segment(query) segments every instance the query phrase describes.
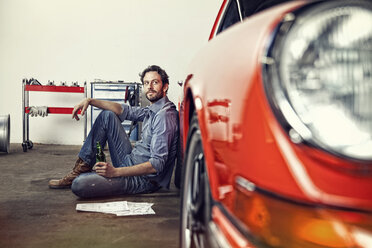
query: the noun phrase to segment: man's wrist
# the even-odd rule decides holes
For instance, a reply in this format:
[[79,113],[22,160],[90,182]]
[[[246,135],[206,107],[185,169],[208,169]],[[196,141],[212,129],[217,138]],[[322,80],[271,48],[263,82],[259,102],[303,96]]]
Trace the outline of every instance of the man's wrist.
[[113,173],[113,177],[120,177],[121,176],[119,172],[119,169],[114,167]]

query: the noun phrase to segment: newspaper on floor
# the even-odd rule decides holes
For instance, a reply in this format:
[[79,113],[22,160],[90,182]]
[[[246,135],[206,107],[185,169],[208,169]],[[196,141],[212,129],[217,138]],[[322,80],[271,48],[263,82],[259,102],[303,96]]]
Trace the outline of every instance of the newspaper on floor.
[[155,214],[154,210],[151,208],[154,203],[136,202],[119,201],[115,202],[95,203],[81,203],[76,205],[76,210],[79,211],[98,212],[103,213],[114,214],[118,216],[142,215]]

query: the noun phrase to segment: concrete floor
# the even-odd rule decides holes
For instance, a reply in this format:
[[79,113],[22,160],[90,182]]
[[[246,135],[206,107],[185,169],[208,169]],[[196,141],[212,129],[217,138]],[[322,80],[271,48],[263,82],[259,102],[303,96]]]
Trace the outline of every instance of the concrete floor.
[[[77,157],[80,146],[69,146],[34,144],[34,148],[24,153],[20,144],[11,144],[10,154],[0,153],[0,247],[14,248],[19,247],[52,247],[78,247],[122,247],[134,248],[139,247],[178,247],[179,217],[179,193],[172,181],[170,191],[163,190],[152,194],[147,194],[86,200],[79,199],[68,189],[58,190],[48,189],[48,179],[64,176],[72,167]],[[149,202],[154,203],[153,208],[156,213],[155,215],[122,217],[108,214],[83,212],[77,212],[75,208],[77,203],[118,201],[123,200],[137,202]]]

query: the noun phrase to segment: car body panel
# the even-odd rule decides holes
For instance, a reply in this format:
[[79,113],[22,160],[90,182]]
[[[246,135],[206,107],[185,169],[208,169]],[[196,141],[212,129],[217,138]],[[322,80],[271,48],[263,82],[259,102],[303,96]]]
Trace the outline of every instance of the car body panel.
[[[364,162],[342,158],[305,144],[292,142],[288,134],[279,123],[269,103],[263,84],[263,64],[268,63],[265,52],[279,23],[291,12],[306,5],[310,1],[290,1],[259,13],[250,17],[215,36],[216,31],[228,3],[224,0],[211,32],[210,41],[197,55],[188,69],[189,74],[184,84],[184,100],[181,113],[183,144],[186,148],[189,123],[193,112],[197,113],[212,197],[219,208],[213,207],[213,220],[232,247],[256,247],[247,238],[248,233],[258,233],[272,229],[265,225],[265,216],[257,226],[263,225],[255,231],[255,224],[248,217],[258,215],[262,217],[262,213],[273,213],[271,225],[279,229],[282,222],[286,221],[285,215],[293,214],[293,219],[303,221],[299,216],[313,216],[308,211],[308,206],[346,210],[340,212],[321,212],[311,209],[315,216],[322,216],[326,213],[337,218],[349,220],[354,218],[371,230],[372,184],[371,162]],[[293,203],[288,208],[281,206],[281,200]],[[242,222],[252,224],[249,231]],[[264,195],[254,195],[256,190]],[[341,243],[346,241],[336,235]],[[279,212],[273,206],[279,206]],[[347,210],[361,212],[351,213]],[[286,228],[293,229],[289,224]],[[301,235],[294,230],[295,235]]]
[[[269,33],[270,28],[282,18],[279,14],[271,21],[272,13],[258,16],[255,20],[236,27],[232,27],[224,33],[214,38],[196,59],[189,71],[193,72],[192,77],[186,85],[186,90],[191,90],[194,98],[202,99],[203,108],[198,111],[201,129],[205,146],[207,164],[218,167],[208,173],[219,181],[215,183],[211,179],[212,189],[220,187],[233,186],[233,179],[239,169],[233,167],[240,164],[244,165],[244,161],[255,164],[265,164],[265,162],[251,160],[262,158],[262,156],[255,156],[258,146],[257,141],[262,141],[266,144],[274,145],[267,125],[258,124],[263,122],[258,120],[247,120],[243,118],[253,118],[243,114],[247,107],[251,108],[253,112],[261,113],[267,111],[267,107],[263,108],[247,101],[251,101],[252,88],[257,82],[260,72],[259,53],[265,45],[262,41]],[[264,174],[265,181],[274,182],[270,177],[277,177],[277,171],[269,170],[264,166],[255,166],[256,175]],[[258,138],[250,139],[246,131],[252,128],[248,125],[255,125],[255,128],[264,128],[262,132],[254,132],[257,134],[266,133],[267,137],[263,139]],[[287,186],[291,176],[288,169],[283,177],[283,186]],[[274,10],[278,13],[282,13],[284,9],[292,9],[293,5],[297,5],[301,3],[290,3],[290,5]],[[216,119],[215,113],[222,110],[226,115],[221,115]],[[215,51],[227,50],[226,48],[232,49],[227,53],[221,54]],[[255,34],[254,38],[246,35],[247,31],[242,30],[244,29]],[[213,154],[219,154],[224,156],[208,157],[209,151]],[[213,191],[214,197],[218,199],[220,195],[218,191]],[[287,187],[291,189],[297,186],[293,183]],[[249,140],[254,140],[253,144],[246,145]],[[256,119],[261,115],[252,115]],[[187,130],[186,128],[183,135],[186,136]],[[213,176],[215,172],[222,174]],[[219,85],[218,89],[213,85]],[[278,151],[274,147],[272,151]],[[263,93],[261,88],[260,97]],[[220,158],[219,162],[214,160]],[[253,145],[254,150],[250,149]]]
[[[262,53],[273,29],[284,16],[296,7],[303,5],[305,1],[293,1],[254,16],[240,25],[233,26],[228,30],[212,39],[206,47],[197,56],[189,69],[192,73],[185,87],[185,91],[191,91],[193,100],[200,99],[201,105],[197,110],[206,153],[207,164],[211,167],[210,171],[213,196],[217,199],[226,197],[227,193],[221,194],[218,189],[225,191],[234,184],[234,179],[237,175],[241,175],[266,189],[288,197],[327,204],[345,203],[348,207],[371,207],[372,184],[369,177],[354,175],[332,168],[336,166],[351,166],[352,162],[331,157],[327,154],[317,151],[308,152],[312,148],[307,148],[304,152],[299,146],[292,143],[276,121],[266,99],[262,83],[261,65]],[[302,164],[302,174],[306,174],[301,182],[292,167],[288,166],[286,154],[283,154],[276,138],[280,135],[296,158],[296,163]],[[340,183],[347,183],[350,187],[341,187]],[[307,156],[315,152],[319,157]],[[187,134],[187,128],[184,128],[184,138]],[[357,184],[358,191],[352,187]],[[186,119],[183,126],[188,124]],[[224,51],[223,55],[217,51]]]

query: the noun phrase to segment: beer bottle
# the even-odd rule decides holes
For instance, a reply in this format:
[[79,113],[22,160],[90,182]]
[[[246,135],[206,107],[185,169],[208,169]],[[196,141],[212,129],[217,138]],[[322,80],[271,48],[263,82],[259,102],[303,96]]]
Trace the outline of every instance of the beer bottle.
[[96,146],[96,162],[106,162],[105,153],[104,155],[103,148],[101,146],[99,141],[97,141]]

